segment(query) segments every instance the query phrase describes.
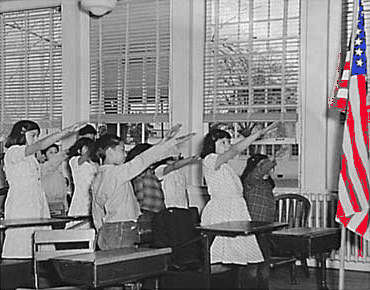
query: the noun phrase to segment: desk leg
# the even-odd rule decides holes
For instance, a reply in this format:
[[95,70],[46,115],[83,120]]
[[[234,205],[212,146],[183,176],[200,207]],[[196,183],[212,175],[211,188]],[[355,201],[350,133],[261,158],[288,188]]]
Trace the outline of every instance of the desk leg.
[[320,256],[321,268],[321,277],[320,286],[320,290],[327,290],[329,289],[327,285],[326,272],[326,261],[327,255],[326,253],[322,253]]
[[204,249],[205,247],[204,255],[205,273],[205,283],[204,285],[205,289],[210,289],[211,275],[210,255],[210,244],[211,246],[210,238],[207,234],[203,233]]

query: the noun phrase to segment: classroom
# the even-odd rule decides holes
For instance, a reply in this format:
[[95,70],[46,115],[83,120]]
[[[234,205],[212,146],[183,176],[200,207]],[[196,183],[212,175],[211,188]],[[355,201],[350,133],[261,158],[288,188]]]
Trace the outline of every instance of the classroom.
[[370,152],[369,145],[370,103],[366,44],[370,42],[370,0],[0,0],[0,289],[262,289],[266,290],[335,289],[370,289]]

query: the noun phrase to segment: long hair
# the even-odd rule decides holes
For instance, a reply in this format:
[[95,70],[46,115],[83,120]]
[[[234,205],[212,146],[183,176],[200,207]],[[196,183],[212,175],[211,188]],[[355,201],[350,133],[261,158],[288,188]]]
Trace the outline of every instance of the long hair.
[[68,156],[70,157],[77,156],[81,155],[81,150],[85,145],[88,149],[89,154],[90,154],[93,146],[94,141],[92,139],[85,137],[79,139],[69,148],[68,152]]
[[206,156],[212,153],[215,153],[215,144],[217,140],[225,138],[230,139],[231,139],[231,135],[226,131],[219,129],[212,129],[205,137],[203,143],[202,150],[200,156],[203,160]]
[[90,156],[91,160],[95,162],[100,163],[100,162],[104,163],[106,156],[106,150],[110,148],[113,148],[118,145],[122,142],[122,139],[116,135],[112,134],[105,134],[96,140],[92,149]]
[[26,143],[26,138],[25,133],[32,130],[37,130],[39,135],[40,133],[40,129],[39,125],[35,122],[30,120],[23,120],[16,122],[13,126],[11,131],[7,139],[5,145],[6,148],[9,148],[14,145],[25,145]]

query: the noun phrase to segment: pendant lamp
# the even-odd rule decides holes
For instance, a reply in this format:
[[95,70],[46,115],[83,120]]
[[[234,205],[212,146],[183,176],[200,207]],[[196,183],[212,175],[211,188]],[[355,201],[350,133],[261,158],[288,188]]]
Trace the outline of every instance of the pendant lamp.
[[97,16],[101,16],[111,11],[115,6],[117,2],[117,0],[81,0],[80,2],[82,8],[90,12],[94,15]]

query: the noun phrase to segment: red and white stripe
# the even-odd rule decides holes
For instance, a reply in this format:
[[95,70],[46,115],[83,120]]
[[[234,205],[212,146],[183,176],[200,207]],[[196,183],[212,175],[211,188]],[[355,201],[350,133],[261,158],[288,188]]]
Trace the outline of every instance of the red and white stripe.
[[370,168],[369,153],[368,117],[366,99],[366,79],[364,75],[352,76],[350,80],[349,93],[347,108],[347,114],[344,132],[342,149],[343,149],[341,169],[339,185],[339,199],[337,213],[338,219],[343,223],[345,227],[357,233],[367,240],[370,240],[369,215]]

